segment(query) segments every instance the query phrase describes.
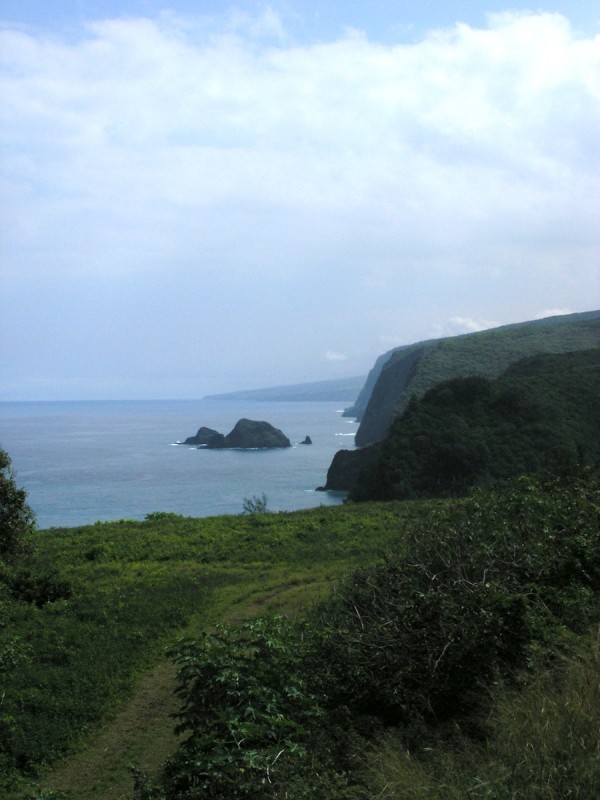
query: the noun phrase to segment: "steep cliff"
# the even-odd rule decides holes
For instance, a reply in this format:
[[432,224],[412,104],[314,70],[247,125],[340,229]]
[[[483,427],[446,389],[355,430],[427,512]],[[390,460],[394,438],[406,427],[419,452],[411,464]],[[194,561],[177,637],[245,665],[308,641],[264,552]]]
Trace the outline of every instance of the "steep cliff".
[[[523,358],[540,354],[556,354],[591,349],[600,346],[600,311],[595,311],[557,316],[510,325],[471,334],[425,341],[401,347],[386,353],[378,359],[353,407],[347,410],[347,416],[354,412],[361,421],[355,439],[356,448],[366,448],[385,439],[395,418],[404,411],[412,397],[418,398],[443,381],[475,375],[489,379],[495,379],[512,364]],[[335,457],[330,468],[326,488],[350,489],[369,458],[358,449]]]
[[[512,364],[499,378],[492,380],[477,376],[453,379],[440,383],[418,400],[413,398],[404,413],[397,417],[384,441],[353,454],[356,458],[346,471],[355,481],[351,496],[356,500],[383,500],[462,495],[475,486],[485,486],[523,474],[531,475],[565,471],[596,463],[600,453],[600,348],[592,350],[532,356]],[[365,464],[363,454],[372,452],[374,456]]]
[[600,310],[582,313],[558,316],[510,325],[475,333],[418,343],[392,351],[383,367],[373,388],[355,438],[356,446],[362,447],[381,440],[385,437],[395,416],[403,411],[412,395],[419,397],[438,383],[454,378],[478,375],[488,378],[496,378],[511,364],[524,357],[545,353],[557,353],[580,350],[596,347],[600,344]]

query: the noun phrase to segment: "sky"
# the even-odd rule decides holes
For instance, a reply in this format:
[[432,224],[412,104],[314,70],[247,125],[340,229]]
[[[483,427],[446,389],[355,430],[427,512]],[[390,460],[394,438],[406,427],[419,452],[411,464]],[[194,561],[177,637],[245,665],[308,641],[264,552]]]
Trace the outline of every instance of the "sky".
[[379,355],[395,346],[552,315],[600,309],[600,4],[586,0],[542,0],[530,6],[491,0],[364,2],[167,0],[0,0],[0,400],[182,399],[229,391],[365,375]]

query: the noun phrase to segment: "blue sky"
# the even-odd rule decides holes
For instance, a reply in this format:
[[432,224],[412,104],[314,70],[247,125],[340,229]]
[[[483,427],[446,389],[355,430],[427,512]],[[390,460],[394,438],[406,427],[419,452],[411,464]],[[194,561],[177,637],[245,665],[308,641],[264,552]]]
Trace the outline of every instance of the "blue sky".
[[379,354],[396,345],[549,315],[600,308],[600,146],[600,11],[596,3],[543,1],[532,8],[500,2],[239,2],[235,4],[173,0],[58,0],[51,3],[3,0],[0,4],[0,226],[0,399],[194,398],[208,393],[365,374]]

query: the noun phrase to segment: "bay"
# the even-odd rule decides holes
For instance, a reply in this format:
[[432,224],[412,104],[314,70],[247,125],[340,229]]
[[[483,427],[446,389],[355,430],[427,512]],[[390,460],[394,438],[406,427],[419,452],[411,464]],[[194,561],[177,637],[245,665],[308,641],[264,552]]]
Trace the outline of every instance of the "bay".
[[[325,482],[327,470],[336,451],[353,445],[356,422],[341,416],[343,408],[351,404],[353,398],[332,402],[250,402],[216,401],[0,402],[0,447],[7,451],[13,462],[17,485],[25,489],[39,528],[66,527],[120,519],[143,520],[148,513],[163,511],[198,517],[242,513],[244,499],[266,494],[270,511],[287,511],[341,503],[343,495],[314,491]],[[209,450],[175,444],[194,434],[202,424],[227,434],[241,417],[269,422],[283,431],[293,444],[292,448],[269,450]],[[313,445],[297,444],[309,435]]]

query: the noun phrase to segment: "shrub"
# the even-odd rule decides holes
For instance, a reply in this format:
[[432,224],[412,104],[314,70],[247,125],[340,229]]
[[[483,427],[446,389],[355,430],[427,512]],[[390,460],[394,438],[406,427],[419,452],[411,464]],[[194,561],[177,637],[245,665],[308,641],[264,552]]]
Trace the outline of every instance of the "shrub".
[[552,669],[540,671],[523,691],[515,692],[494,692],[494,704],[490,724],[491,737],[483,746],[457,733],[449,743],[441,742],[420,757],[416,757],[393,735],[386,735],[369,756],[370,777],[376,796],[386,800],[409,798],[413,800],[510,800],[517,797],[521,800],[596,800],[600,783],[600,651],[597,640],[575,657],[560,660]]
[[33,513],[27,503],[25,490],[17,488],[14,478],[10,456],[0,448],[0,558],[10,560],[27,550],[28,544],[28,537],[34,528],[35,518]]
[[556,649],[567,630],[582,632],[597,617],[600,586],[600,490],[592,474],[548,481],[520,478],[509,491],[476,494],[470,501],[443,506],[424,524],[406,536],[401,551],[388,556],[380,566],[357,572],[321,610],[324,655],[336,677],[338,703],[346,703],[357,713],[372,715],[405,727],[409,738],[422,736],[422,726],[448,720],[467,721],[487,697],[486,687],[499,680],[513,680],[528,664],[533,644]]
[[396,780],[397,791],[381,797],[510,797],[519,792],[518,780],[513,781],[513,795],[491,795],[474,790],[476,779],[460,780],[455,791],[448,777],[446,794],[434,792],[438,775],[451,755],[442,748],[432,773],[425,754],[458,726],[464,735],[459,743],[465,754],[476,753],[481,762],[485,739],[496,732],[495,722],[482,722],[499,687],[517,690],[534,666],[544,672],[598,616],[600,587],[600,489],[597,478],[589,471],[579,476],[548,480],[522,478],[503,491],[475,494],[469,501],[438,504],[399,540],[399,546],[377,566],[356,572],[301,625],[278,617],[245,622],[239,629],[223,626],[197,640],[181,640],[172,653],[179,667],[178,694],[182,702],[178,732],[187,736],[155,785],[138,776],[139,800],[212,800],[293,797],[297,800],[347,800],[372,796],[361,784],[358,751],[386,726],[398,728],[397,740],[408,754],[399,759],[402,775],[412,775],[413,784]]
[[268,499],[265,493],[260,496],[255,495],[251,498],[245,498],[243,502],[243,513],[247,514],[266,513],[268,512]]
[[[281,797],[280,792],[293,775],[304,774],[314,760],[309,751],[309,743],[325,720],[325,713],[311,687],[311,676],[305,669],[308,644],[299,635],[299,628],[280,616],[247,621],[239,629],[224,624],[197,640],[181,640],[171,652],[179,668],[177,693],[182,702],[177,733],[187,735],[176,755],[166,763],[159,789],[138,777],[138,793],[141,798],[167,797],[171,800],[191,797],[216,799]],[[333,771],[328,780],[319,782],[325,787],[325,795],[305,795],[299,784],[295,797],[312,797],[335,798],[333,786],[344,779]]]

